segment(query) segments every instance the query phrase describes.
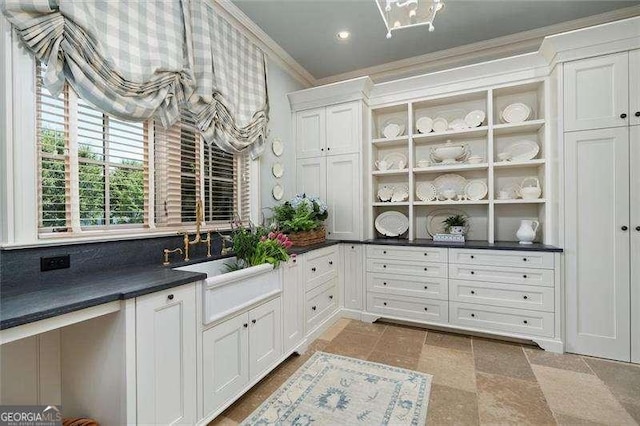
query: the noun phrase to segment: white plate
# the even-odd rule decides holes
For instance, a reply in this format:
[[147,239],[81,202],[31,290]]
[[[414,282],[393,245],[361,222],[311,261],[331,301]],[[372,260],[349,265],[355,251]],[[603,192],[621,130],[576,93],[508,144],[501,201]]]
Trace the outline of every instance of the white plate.
[[465,188],[465,195],[469,200],[476,201],[484,199],[488,192],[488,188],[485,182],[480,180],[474,180],[469,182],[468,182]]
[[384,185],[378,189],[378,199],[383,202],[386,202],[391,201],[392,195],[393,197],[394,188],[393,186],[385,185]]
[[444,208],[442,209],[437,209],[430,212],[427,217],[426,226],[427,233],[432,237],[437,234],[445,233],[445,227],[447,226],[442,223],[448,216],[460,215],[464,216],[467,220],[467,232],[469,227],[468,222],[469,218],[467,214],[461,210],[449,208]]
[[530,117],[531,113],[531,109],[526,105],[522,103],[514,103],[509,105],[504,109],[502,113],[502,117],[506,123],[520,123],[526,121]]
[[391,202],[401,202],[407,200],[409,196],[409,190],[408,185],[397,185],[394,187],[393,194],[391,200]]
[[405,233],[409,227],[409,221],[408,217],[400,212],[394,211],[388,211],[382,213],[375,218],[375,229],[381,234],[388,237],[396,237]]
[[421,117],[416,120],[416,127],[419,132],[425,134],[423,133],[428,133],[432,131],[433,129],[433,119],[429,118],[431,117]]
[[278,201],[282,199],[284,194],[284,191],[282,186],[278,184],[277,184],[273,187],[272,192],[273,198]]
[[284,168],[282,164],[280,163],[274,163],[272,167],[272,173],[274,177],[279,178],[283,176],[284,172]]
[[284,150],[284,146],[282,142],[279,138],[275,138],[272,142],[272,152],[278,157],[282,155]]
[[534,159],[537,155],[540,149],[539,145],[535,142],[530,140],[523,140],[510,144],[504,151],[511,154],[510,161],[528,161]]
[[430,182],[419,182],[416,188],[416,195],[420,200],[425,202],[434,201],[437,197],[437,190],[435,186]]
[[461,118],[456,118],[458,119],[454,119],[449,125],[450,130],[463,130],[468,128],[469,127],[465,121],[465,120]]
[[384,121],[382,128],[382,135],[386,138],[395,138],[400,136],[404,134],[405,128],[405,124],[403,120],[399,118],[391,118]]
[[441,117],[437,117],[433,122],[433,128],[434,132],[443,132],[447,130],[449,125],[448,121],[445,118]]
[[395,152],[387,154],[382,159],[387,162],[388,166],[388,170],[395,169],[402,169],[399,167],[399,163],[402,162],[404,163],[403,169],[407,167],[407,156],[400,152]]
[[468,127],[472,128],[481,126],[486,116],[485,112],[481,110],[473,110],[466,115],[464,120]]
[[445,174],[437,177],[433,182],[433,183],[437,190],[439,195],[443,194],[443,191],[450,190],[454,190],[457,195],[464,195],[464,190],[468,181],[464,177],[457,174]]

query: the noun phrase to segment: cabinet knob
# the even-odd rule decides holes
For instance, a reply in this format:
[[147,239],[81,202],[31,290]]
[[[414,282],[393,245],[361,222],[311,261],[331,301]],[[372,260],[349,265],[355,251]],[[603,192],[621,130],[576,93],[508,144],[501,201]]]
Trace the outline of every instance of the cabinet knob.
[[523,321],[524,324],[528,324],[528,321],[527,320],[523,320]]
[[625,225],[626,226],[622,226],[621,229],[623,231],[627,231],[628,229],[629,228]]
[[174,299],[174,295],[172,294],[170,294],[166,297],[170,300],[173,300]]
[[329,299],[332,300],[333,300],[334,296],[333,295],[329,295]]
[[636,226],[635,229],[636,231],[640,231],[640,226]]
[[388,265],[383,265],[383,268],[386,268],[387,266]]
[[526,280],[527,276],[526,273],[525,275],[524,273],[523,278],[525,278]]
[[333,261],[329,261],[329,265],[333,265]]
[[475,314],[473,313],[471,313],[471,317],[475,317]]
[[383,254],[387,254],[387,252],[385,251],[383,251]]
[[327,147],[327,151],[331,150],[330,149],[330,147]]
[[351,249],[354,249],[354,246],[352,244]]
[[423,309],[426,311],[428,311],[428,308],[426,307]]
[[253,319],[251,320],[252,324],[254,324],[258,321],[255,319]]
[[471,255],[470,258],[473,259],[476,257],[473,255]]
[[524,260],[522,261],[527,262],[527,258],[526,257],[522,259]]
[[383,285],[386,286],[387,284],[387,282],[383,282]]
[[634,113],[635,117],[640,117],[640,111],[638,111]]
[[427,271],[429,269],[426,267],[424,267],[424,271]]
[[324,148],[321,148],[321,151],[324,151]]
[[424,256],[428,256],[428,252],[427,254],[425,251]]
[[316,267],[312,267],[311,270],[312,272],[316,272]]
[[624,119],[627,118],[627,114],[626,113],[622,113],[621,115],[620,113],[620,118]]
[[293,260],[292,258],[292,262],[295,263],[298,261],[294,258]]
[[312,306],[311,308],[314,312],[317,308],[317,306]]
[[387,302],[383,302],[383,305],[386,306],[387,306]]
[[244,323],[243,326],[245,328],[249,327],[248,326],[248,323]]
[[527,294],[526,296],[525,294],[523,297],[524,300],[527,300],[528,298]]
[[473,295],[476,293],[474,292],[476,291],[472,290],[469,292]]
[[476,273],[474,271],[470,271],[470,274],[473,275]]
[[428,286],[424,286],[424,289],[427,290],[428,290]]

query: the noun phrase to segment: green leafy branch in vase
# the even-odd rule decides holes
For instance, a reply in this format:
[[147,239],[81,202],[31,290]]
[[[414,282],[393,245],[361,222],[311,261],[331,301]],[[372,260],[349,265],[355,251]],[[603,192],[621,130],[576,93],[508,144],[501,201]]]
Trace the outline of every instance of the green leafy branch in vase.
[[293,233],[310,231],[318,229],[322,227],[324,222],[328,217],[328,211],[326,203],[317,197],[303,195],[296,195],[293,199],[273,208],[274,214],[274,218],[281,232],[288,234]]

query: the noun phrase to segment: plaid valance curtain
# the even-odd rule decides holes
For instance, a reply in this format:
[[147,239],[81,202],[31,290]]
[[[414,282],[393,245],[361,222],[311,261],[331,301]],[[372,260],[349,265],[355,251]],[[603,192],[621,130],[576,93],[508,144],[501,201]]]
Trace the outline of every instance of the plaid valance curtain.
[[0,0],[3,12],[15,29],[20,38],[37,59],[47,65],[44,83],[55,96],[63,89],[65,79],[82,98],[107,114],[127,120],[145,120],[153,117],[166,126],[176,123],[185,109],[201,132],[205,141],[215,143],[227,152],[251,151],[253,158],[261,152],[268,119],[265,58],[262,51],[217,14],[211,0],[137,0],[133,1],[93,0]]

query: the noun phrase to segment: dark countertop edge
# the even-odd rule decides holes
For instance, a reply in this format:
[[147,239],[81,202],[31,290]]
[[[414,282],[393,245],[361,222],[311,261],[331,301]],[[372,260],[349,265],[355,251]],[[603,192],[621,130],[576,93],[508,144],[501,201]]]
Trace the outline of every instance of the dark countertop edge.
[[459,249],[476,249],[487,250],[510,251],[557,252],[562,253],[563,249],[558,247],[536,243],[530,245],[524,244],[520,244],[516,242],[501,242],[489,243],[485,241],[477,240],[466,241],[465,243],[446,243],[434,242],[431,240],[415,240],[411,241],[406,239],[373,239],[360,242],[360,244],[371,245],[388,245],[418,247],[433,247]]
[[308,246],[297,247],[293,247],[289,250],[289,254],[300,255],[312,251],[339,244],[344,243],[344,241],[340,240],[326,240],[324,242]]

